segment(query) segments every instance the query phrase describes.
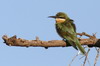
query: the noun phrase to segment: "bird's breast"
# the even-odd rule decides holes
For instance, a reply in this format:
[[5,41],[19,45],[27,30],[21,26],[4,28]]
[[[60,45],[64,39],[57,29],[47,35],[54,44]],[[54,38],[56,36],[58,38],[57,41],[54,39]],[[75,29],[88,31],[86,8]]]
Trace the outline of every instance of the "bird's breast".
[[67,28],[63,26],[65,25],[60,24],[56,24],[56,29],[57,33],[61,36],[59,37],[65,38],[63,37],[68,34],[67,33],[65,30],[67,29],[64,28]]

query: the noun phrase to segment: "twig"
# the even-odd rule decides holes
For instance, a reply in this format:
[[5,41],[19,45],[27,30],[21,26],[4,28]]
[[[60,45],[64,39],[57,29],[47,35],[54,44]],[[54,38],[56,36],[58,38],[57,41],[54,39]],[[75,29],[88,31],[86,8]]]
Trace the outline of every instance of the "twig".
[[84,32],[80,33],[77,33],[77,35],[83,36],[83,35],[88,37],[92,37],[92,36]]
[[96,66],[96,64],[99,58],[100,48],[99,49],[95,48],[97,52],[97,54],[94,62],[94,66]]
[[86,56],[84,60],[83,66],[85,66],[87,59],[90,66],[90,63],[88,59],[88,55],[90,50],[89,48],[86,54]]
[[90,63],[88,59],[88,55],[90,50],[89,48],[86,54],[85,60],[84,61],[83,66],[85,66],[87,59],[90,66]]
[[72,63],[78,55],[79,54],[76,54],[71,61],[69,65],[70,66],[71,66]]

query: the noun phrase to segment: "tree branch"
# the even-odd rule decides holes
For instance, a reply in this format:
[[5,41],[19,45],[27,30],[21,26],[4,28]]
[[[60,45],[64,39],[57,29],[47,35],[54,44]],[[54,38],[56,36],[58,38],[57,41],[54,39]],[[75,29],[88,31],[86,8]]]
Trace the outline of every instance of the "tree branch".
[[[7,37],[9,36],[5,35],[1,38],[3,39],[5,44],[9,46],[14,46],[27,47],[32,47],[30,46],[37,47],[64,47],[68,46],[67,47],[72,45],[69,45],[65,42],[62,40],[56,40],[46,41],[42,41],[38,39],[40,38],[36,37],[36,40],[28,40],[20,38],[16,38],[18,37],[16,35],[12,37]],[[84,35],[90,37],[86,39],[83,39],[79,38],[79,40],[82,46],[83,45],[88,45],[90,47],[100,47],[100,39],[98,39],[94,36],[96,35],[91,36],[83,32],[84,33],[76,33],[81,36]]]

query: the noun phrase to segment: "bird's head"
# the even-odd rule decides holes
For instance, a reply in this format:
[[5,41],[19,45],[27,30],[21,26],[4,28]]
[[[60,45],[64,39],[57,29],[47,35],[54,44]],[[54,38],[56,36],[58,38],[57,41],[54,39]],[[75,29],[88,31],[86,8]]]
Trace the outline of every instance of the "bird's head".
[[60,12],[55,15],[57,16],[48,16],[51,18],[55,18],[56,22],[59,23],[65,22],[68,18],[69,20],[69,17],[67,16],[68,15],[62,12]]

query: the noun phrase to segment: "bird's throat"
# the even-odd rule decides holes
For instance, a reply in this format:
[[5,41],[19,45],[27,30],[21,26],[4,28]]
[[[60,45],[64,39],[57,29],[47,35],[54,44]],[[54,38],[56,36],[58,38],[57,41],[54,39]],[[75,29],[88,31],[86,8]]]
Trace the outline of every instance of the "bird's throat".
[[65,19],[57,18],[56,19],[56,23],[60,23],[65,22]]

